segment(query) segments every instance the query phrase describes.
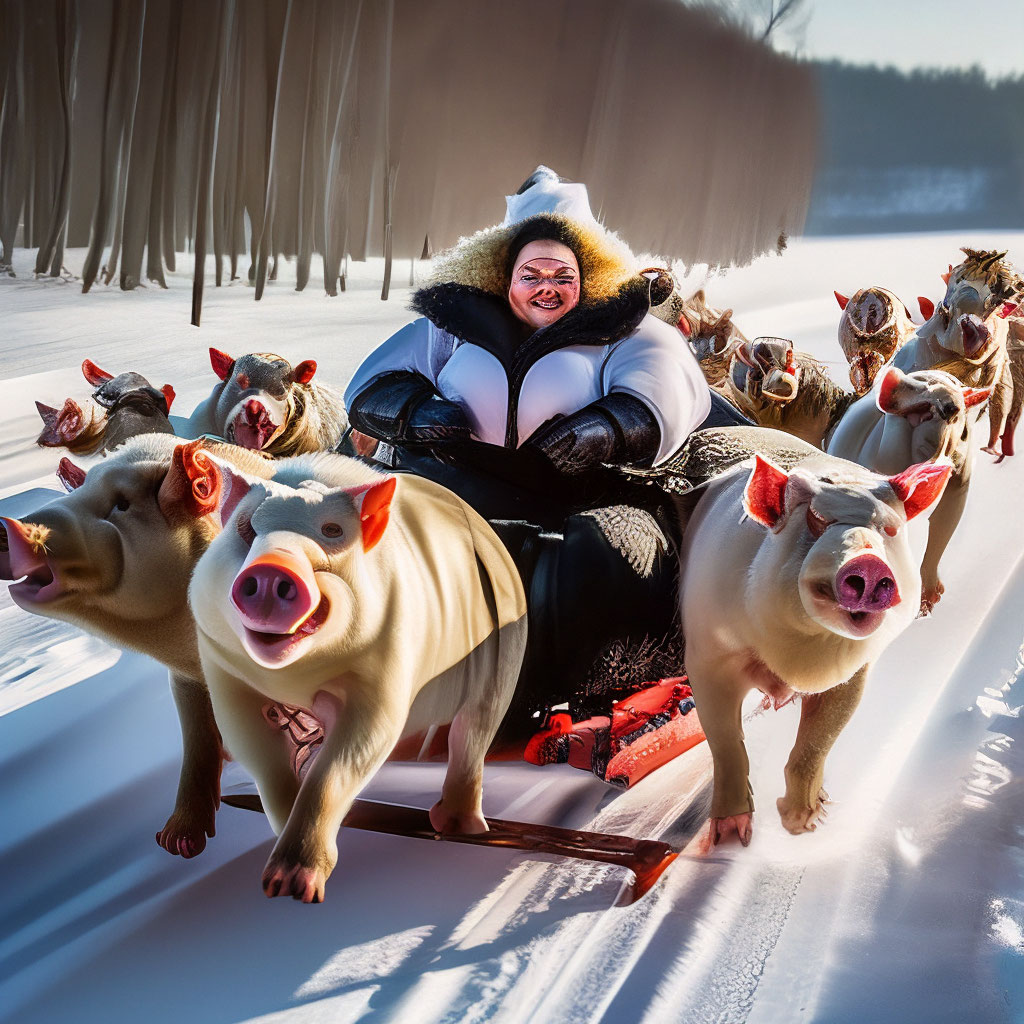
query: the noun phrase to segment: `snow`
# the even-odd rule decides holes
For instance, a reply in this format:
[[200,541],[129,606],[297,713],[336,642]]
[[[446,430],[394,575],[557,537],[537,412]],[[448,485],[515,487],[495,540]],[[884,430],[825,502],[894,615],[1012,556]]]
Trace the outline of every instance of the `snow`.
[[[825,783],[835,801],[817,834],[796,838],[784,833],[773,810],[798,714],[794,707],[753,715],[746,726],[757,809],[754,842],[701,856],[692,844],[649,895],[631,907],[616,906],[622,870],[345,830],[322,907],[263,898],[258,879],[273,840],[263,816],[224,806],[207,849],[191,862],[168,856],[153,840],[173,803],[181,741],[164,669],[139,655],[117,652],[67,625],[29,616],[0,594],[0,782],[4,812],[0,864],[8,882],[0,899],[0,1016],[21,1022],[96,1021],[206,1022],[427,1021],[1010,1021],[1024,1017],[1024,786],[1024,539],[1017,526],[1024,490],[1019,458],[998,465],[979,453],[967,513],[942,565],[947,591],[933,618],[915,622],[876,665],[863,702],[831,754]],[[152,287],[130,293],[30,278],[34,253],[18,250],[15,279],[0,279],[0,514],[17,515],[60,493],[53,474],[60,453],[34,446],[40,422],[32,404],[89,394],[77,367],[85,356],[114,373],[130,368],[177,389],[174,414],[185,416],[214,384],[205,349],[278,352],[293,361],[315,357],[320,379],[342,387],[365,352],[407,320],[407,289],[379,302],[381,263],[353,264],[347,293],[293,292],[283,275],[256,306],[246,284],[206,290],[202,328],[189,327],[191,269],[184,257],[165,291]],[[966,244],[1022,251],[1024,233],[964,233],[793,240],[785,254],[710,278],[701,267],[688,275],[748,333],[786,335],[844,377],[833,292],[884,283],[915,309],[917,295],[940,295],[939,275]],[[708,749],[702,744],[623,795],[566,766],[490,765],[484,786],[487,814],[690,843],[708,811]],[[439,792],[442,766],[388,764],[366,795],[428,807]],[[230,765],[224,790],[252,788],[242,769]],[[67,265],[76,272],[85,253],[72,250]]]

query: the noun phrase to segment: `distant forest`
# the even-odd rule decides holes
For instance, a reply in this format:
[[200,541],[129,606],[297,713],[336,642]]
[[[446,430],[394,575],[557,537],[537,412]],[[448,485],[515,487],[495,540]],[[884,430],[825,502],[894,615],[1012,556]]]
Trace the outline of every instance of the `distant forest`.
[[979,68],[961,72],[927,71],[904,74],[894,69],[864,68],[834,62],[817,64],[821,124],[819,161],[805,230],[806,234],[931,230],[962,227],[1024,228],[1024,76],[990,83]]

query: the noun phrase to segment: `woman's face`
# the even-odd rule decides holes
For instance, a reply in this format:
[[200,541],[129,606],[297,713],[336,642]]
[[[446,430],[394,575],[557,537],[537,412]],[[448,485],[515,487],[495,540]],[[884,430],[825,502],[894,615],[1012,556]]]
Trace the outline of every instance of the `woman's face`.
[[529,243],[520,250],[514,265],[508,296],[511,308],[518,318],[536,330],[557,321],[578,303],[580,295],[580,275],[577,260],[571,249],[555,241],[542,240]]

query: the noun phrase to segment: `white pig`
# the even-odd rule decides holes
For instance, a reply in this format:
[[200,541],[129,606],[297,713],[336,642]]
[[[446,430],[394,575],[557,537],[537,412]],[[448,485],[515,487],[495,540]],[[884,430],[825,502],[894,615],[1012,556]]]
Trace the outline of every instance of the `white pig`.
[[989,398],[993,388],[965,387],[951,374],[938,370],[920,370],[906,374],[891,364],[879,374],[871,391],[848,408],[828,443],[827,453],[855,462],[876,473],[897,474],[913,464],[947,457],[954,469],[940,502],[929,518],[928,544],[922,563],[922,614],[929,614],[945,590],[939,576],[939,561],[963,514],[974,460],[971,445],[972,408]]
[[[355,796],[404,734],[450,721],[449,765],[440,800],[429,812],[433,827],[446,832],[487,830],[481,810],[483,758],[511,699],[521,665],[526,635],[525,596],[516,566],[488,524],[455,495],[430,481],[410,476],[384,476],[353,459],[331,454],[281,460],[273,482],[249,481],[222,464],[225,529],[200,560],[190,588],[203,668],[225,744],[256,779],[270,823],[279,837],[262,876],[265,893],[319,903],[337,859],[336,834]],[[268,699],[307,709],[325,725],[322,748],[300,782],[292,769],[289,751],[269,729],[262,712]]]
[[740,708],[749,689],[758,688],[779,703],[794,695],[803,695],[799,733],[786,767],[786,793],[777,803],[784,826],[794,834],[812,830],[820,810],[825,756],[858,703],[870,665],[916,615],[920,597],[920,569],[907,538],[907,521],[933,507],[952,469],[949,464],[916,465],[891,479],[866,472],[860,467],[826,455],[811,456],[787,474],[757,454],[754,465],[740,464],[709,484],[689,520],[681,552],[681,612],[689,679],[714,761],[711,842],[736,832],[745,846],[751,837],[753,808]]

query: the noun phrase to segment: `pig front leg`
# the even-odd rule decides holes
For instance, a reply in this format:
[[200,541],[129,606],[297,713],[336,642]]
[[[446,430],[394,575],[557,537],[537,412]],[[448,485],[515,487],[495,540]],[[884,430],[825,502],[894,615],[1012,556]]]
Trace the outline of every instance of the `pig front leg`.
[[825,796],[822,788],[825,760],[839,734],[848,722],[860,701],[869,667],[864,666],[847,682],[819,693],[803,695],[800,722],[795,743],[785,768],[786,794],[776,802],[784,828],[792,834],[797,835],[816,830],[816,820],[822,815]]
[[989,401],[988,411],[990,431],[987,444],[981,450],[993,455],[999,456],[1000,452],[997,446],[1003,433],[1007,418],[1012,402],[1014,388],[1009,359],[1006,359]]
[[209,661],[204,667],[212,699],[214,713],[226,746],[232,757],[245,767],[255,779],[266,815],[275,833],[280,833],[288,819],[299,788],[299,781],[293,770],[292,759],[294,748],[285,731],[271,726],[264,715],[267,698],[241,680],[226,673]]
[[320,751],[304,777],[288,819],[264,869],[262,883],[267,897],[290,896],[305,903],[318,903],[324,900],[326,881],[337,863],[337,833],[355,797],[397,744],[409,712],[408,688],[391,693],[384,683],[371,695],[350,695],[344,703],[335,696],[320,690],[313,703],[313,711],[325,726],[325,737]]
[[156,842],[171,854],[189,858],[196,856],[205,848],[207,836],[215,836],[215,815],[220,802],[220,778],[222,763],[221,737],[215,720],[209,692],[203,682],[173,673],[170,678],[172,692],[178,712],[183,744],[183,755],[175,808],[161,831],[156,834]]
[[731,678],[723,672],[720,663],[703,670],[689,665],[689,676],[697,711],[712,754],[714,774],[710,829],[710,843],[714,846],[734,833],[745,847],[752,837],[752,819],[754,808],[749,778],[749,761],[745,747],[741,716],[743,697],[750,687]]
[[1001,441],[1001,452],[996,461],[1001,462],[1005,457],[1014,455],[1014,436],[1024,405],[1024,349],[1013,348],[1008,355],[1008,362],[1011,373],[1012,394],[1009,408]]
[[962,469],[951,477],[938,504],[929,519],[929,528],[927,544],[922,563],[921,574],[922,589],[920,615],[925,616],[932,612],[945,590],[938,573],[939,561],[962,516],[967,498],[970,474],[970,465],[968,461]]

